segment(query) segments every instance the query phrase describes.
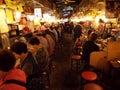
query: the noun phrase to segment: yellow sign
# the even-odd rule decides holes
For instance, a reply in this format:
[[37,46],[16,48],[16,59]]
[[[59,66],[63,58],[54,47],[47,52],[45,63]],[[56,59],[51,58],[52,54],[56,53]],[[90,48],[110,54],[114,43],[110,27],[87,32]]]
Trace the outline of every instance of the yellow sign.
[[22,3],[17,4],[17,2],[16,1],[18,0],[10,1],[12,0],[5,0],[6,5],[7,7],[16,11],[23,12],[23,10],[22,5],[23,7]]
[[14,21],[13,14],[11,10],[7,9],[6,10],[7,23],[13,23]]
[[22,5],[18,5],[17,8],[17,9],[19,12],[23,12],[23,8]]
[[0,33],[4,33],[8,32],[9,29],[8,28],[6,21],[6,17],[4,9],[0,9]]

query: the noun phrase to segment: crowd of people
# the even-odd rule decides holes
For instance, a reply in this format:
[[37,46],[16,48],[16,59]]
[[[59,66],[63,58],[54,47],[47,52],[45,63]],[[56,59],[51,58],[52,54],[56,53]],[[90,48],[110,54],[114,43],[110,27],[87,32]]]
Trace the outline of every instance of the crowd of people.
[[[6,82],[8,80],[18,80],[25,83],[29,81],[32,77],[37,76],[35,77],[40,77],[42,72],[49,71],[49,65],[51,58],[52,55],[54,55],[56,49],[59,42],[60,43],[62,41],[64,33],[72,34],[70,35],[72,36],[74,43],[74,47],[77,45],[79,46],[80,45],[82,47],[81,51],[83,61],[84,59],[89,65],[90,53],[92,53],[90,52],[102,50],[106,45],[108,43],[104,41],[108,40],[108,38],[113,41],[118,40],[118,39],[120,35],[120,31],[118,30],[112,30],[106,38],[103,37],[105,33],[106,34],[104,23],[100,18],[98,29],[93,27],[91,22],[80,22],[76,24],[69,22],[63,24],[53,25],[55,24],[50,25],[46,24],[42,24],[42,28],[44,28],[42,31],[40,26],[39,28],[37,27],[35,31],[36,32],[28,32],[32,34],[28,35],[27,34],[23,37],[21,36],[19,40],[13,40],[12,42],[9,50],[5,50],[1,49],[0,52],[0,85],[0,90],[17,90],[15,89],[21,90],[25,90],[27,89],[23,86],[20,86],[13,83],[14,84],[7,84],[3,83]],[[96,44],[97,43],[101,44],[102,48],[102,49]],[[11,89],[8,88],[10,87]],[[79,41],[79,45],[78,43]]]
[[[105,49],[106,47],[107,49],[107,44],[110,42],[116,41],[120,40],[120,32],[119,27],[117,28],[113,28],[115,29],[111,28],[109,30],[106,26],[106,23],[101,19],[99,19],[98,26],[95,27],[94,24],[95,23],[90,21],[84,22],[80,22],[75,25],[71,25],[74,26],[72,31],[74,43],[74,47],[76,51],[76,49],[78,50],[79,48],[79,53],[82,57],[82,61],[83,59],[86,63],[87,64],[89,65],[90,63],[90,54],[95,51],[100,51]],[[66,24],[69,25],[69,28],[71,24],[67,24],[69,23]],[[67,33],[71,34],[70,32]],[[77,47],[82,47],[80,48]]]
[[[13,82],[18,82],[18,81],[23,84],[23,83],[27,85],[27,82],[31,82],[31,81],[35,76],[35,78],[39,78],[42,82],[42,74],[44,73],[48,73],[49,71],[51,59],[53,56],[55,52],[56,47],[56,43],[59,43],[61,38],[61,32],[56,30],[55,27],[47,27],[46,25],[46,30],[39,31],[39,29],[36,33],[30,32],[28,33],[23,36],[22,36],[18,39],[13,39],[15,40],[11,41],[10,49],[4,50],[5,49],[1,49],[0,54],[0,73],[1,71],[0,75],[1,83],[0,81],[1,87],[0,85],[0,90],[9,90],[10,86],[11,87],[10,90],[15,90],[17,89],[22,90],[26,90],[26,88],[29,88],[15,83]],[[13,84],[9,84],[5,82],[9,82]],[[11,81],[12,79],[12,83]],[[31,90],[30,88],[29,90]],[[40,90],[42,90],[41,88]],[[52,29],[49,29],[50,28]],[[30,35],[27,35],[28,34]]]

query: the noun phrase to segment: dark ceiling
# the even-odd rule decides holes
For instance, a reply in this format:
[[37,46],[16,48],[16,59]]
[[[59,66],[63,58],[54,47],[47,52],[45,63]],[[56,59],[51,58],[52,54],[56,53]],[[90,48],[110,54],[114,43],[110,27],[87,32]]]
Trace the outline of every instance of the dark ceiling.
[[50,2],[55,3],[56,7],[59,8],[63,8],[67,6],[71,6],[75,7],[75,6],[79,5],[79,3],[83,0],[49,0]]
[[[78,5],[79,5],[82,0],[47,0],[50,2],[55,4],[56,6],[56,10],[58,14],[59,12],[60,17],[64,18],[69,17],[71,17],[73,13],[74,13],[77,11],[75,10]],[[70,10],[70,8],[71,8],[71,9]],[[73,12],[73,11],[74,11],[75,12]]]

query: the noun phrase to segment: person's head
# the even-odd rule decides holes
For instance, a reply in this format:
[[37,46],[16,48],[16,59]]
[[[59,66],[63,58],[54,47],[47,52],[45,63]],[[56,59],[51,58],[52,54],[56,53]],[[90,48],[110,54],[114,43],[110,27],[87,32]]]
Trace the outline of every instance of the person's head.
[[40,46],[40,42],[38,38],[37,37],[33,37],[29,39],[31,40],[28,41],[28,45],[32,48],[29,48],[29,51],[33,53],[37,52],[36,51],[36,49],[37,51]]
[[99,19],[99,23],[103,23],[105,22],[101,19]]
[[93,33],[90,34],[90,40],[92,41],[96,41],[98,37],[98,34],[97,34],[93,32]]
[[87,33],[88,37],[89,39],[89,37],[92,32],[91,28],[90,31],[89,29]]
[[30,37],[29,44],[34,45],[39,45],[40,43],[39,39],[36,37],[32,37],[31,39]]
[[111,34],[111,36],[115,36],[118,32],[118,30],[116,29],[112,29]]
[[23,43],[25,42],[18,42],[20,41],[13,43],[11,46],[11,51],[15,54],[16,58],[19,58],[23,55],[21,54],[26,54],[28,51],[27,44]]
[[1,49],[0,52],[0,71],[7,72],[13,68],[15,64],[16,60],[14,56],[11,52],[12,51]]

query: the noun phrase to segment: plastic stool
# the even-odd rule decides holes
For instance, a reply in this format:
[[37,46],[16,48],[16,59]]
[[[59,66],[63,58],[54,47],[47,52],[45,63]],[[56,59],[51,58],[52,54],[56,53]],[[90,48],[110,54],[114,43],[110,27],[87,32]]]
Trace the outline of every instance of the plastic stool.
[[78,72],[80,64],[81,56],[79,55],[72,55],[71,60],[71,67],[72,71],[74,66]]
[[84,84],[83,81],[86,83],[92,82],[96,81],[98,76],[97,75],[95,72],[91,71],[83,71],[81,77],[81,84]]
[[104,90],[100,85],[93,83],[89,83],[84,85],[84,90]]

